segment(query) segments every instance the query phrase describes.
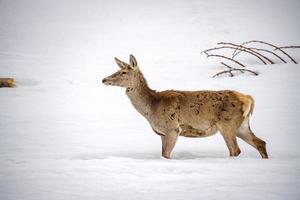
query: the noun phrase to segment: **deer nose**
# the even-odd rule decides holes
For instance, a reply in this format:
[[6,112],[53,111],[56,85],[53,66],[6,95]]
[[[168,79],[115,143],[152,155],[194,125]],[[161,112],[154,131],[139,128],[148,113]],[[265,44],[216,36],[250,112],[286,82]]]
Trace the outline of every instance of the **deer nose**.
[[105,83],[107,80],[105,77],[102,81],[102,83]]

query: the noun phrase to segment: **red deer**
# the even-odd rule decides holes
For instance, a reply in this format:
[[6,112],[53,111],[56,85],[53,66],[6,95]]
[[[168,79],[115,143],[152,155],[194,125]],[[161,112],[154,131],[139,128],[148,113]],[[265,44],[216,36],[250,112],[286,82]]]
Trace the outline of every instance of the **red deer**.
[[213,135],[219,131],[223,137],[229,150],[230,156],[238,156],[241,152],[237,142],[237,136],[258,150],[262,158],[268,158],[266,147],[266,143],[262,140],[254,135],[250,128],[249,122],[249,118],[253,111],[254,107],[254,100],[250,95],[246,95],[239,92],[230,90],[214,91],[185,91],[169,90],[160,92],[150,89],[144,77],[139,68],[136,60],[134,56],[130,55],[130,64],[126,63],[116,58],[114,59],[121,69],[101,81],[106,85],[117,86],[126,88],[126,94],[137,111],[147,119],[155,133],[161,137],[162,145],[162,156],[169,159],[173,149],[179,136],[190,137],[205,137]]

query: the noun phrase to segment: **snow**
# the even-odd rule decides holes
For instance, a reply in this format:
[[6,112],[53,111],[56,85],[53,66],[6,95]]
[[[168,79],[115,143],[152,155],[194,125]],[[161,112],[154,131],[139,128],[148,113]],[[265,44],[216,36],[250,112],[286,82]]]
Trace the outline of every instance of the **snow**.
[[[260,72],[260,76],[242,75],[234,77],[210,78],[221,69],[216,58],[207,59],[199,53],[221,41],[240,42],[255,39],[263,40],[280,45],[300,44],[300,28],[298,24],[300,3],[296,0],[280,1],[239,1],[235,0],[225,1],[216,0],[206,1],[74,1],[10,1],[0,1],[0,77],[14,77],[17,81],[17,88],[0,88],[0,200],[77,199],[266,199],[300,199],[300,142],[298,113],[300,109],[300,66],[289,63],[264,66],[252,57],[243,58],[253,69]],[[252,131],[267,142],[270,159],[262,160],[257,151],[242,141],[238,140],[242,153],[238,158],[229,158],[227,149],[220,134],[207,138],[199,139],[179,138],[172,155],[172,161],[160,157],[160,138],[154,134],[146,121],[134,109],[122,89],[101,85],[101,79],[119,69],[112,58],[116,56],[126,61],[131,53],[135,55],[141,68],[151,87],[158,90],[171,89],[193,90],[208,89],[232,89],[253,95],[256,101],[255,108],[251,121]],[[299,50],[288,51],[300,62]]]

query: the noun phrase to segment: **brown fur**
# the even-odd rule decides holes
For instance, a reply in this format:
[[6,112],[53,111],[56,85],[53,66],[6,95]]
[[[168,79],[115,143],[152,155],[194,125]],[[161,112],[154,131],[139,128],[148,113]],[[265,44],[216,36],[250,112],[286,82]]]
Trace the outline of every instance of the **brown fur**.
[[254,100],[250,95],[246,95],[236,91],[227,90],[219,91],[183,91],[171,90],[159,92],[150,89],[143,75],[138,68],[136,60],[133,56],[130,56],[130,64],[128,64],[116,59],[117,64],[120,66],[121,70],[102,80],[104,84],[110,85],[114,85],[126,88],[126,93],[136,110],[146,118],[154,131],[161,136],[162,142],[162,156],[169,158],[177,140],[178,136],[191,137],[204,137],[214,135],[219,131],[223,137],[228,148],[231,156],[237,156],[241,153],[235,137],[239,137],[257,149],[263,158],[268,158],[264,141],[256,137],[251,131],[249,124],[249,118],[254,108]]

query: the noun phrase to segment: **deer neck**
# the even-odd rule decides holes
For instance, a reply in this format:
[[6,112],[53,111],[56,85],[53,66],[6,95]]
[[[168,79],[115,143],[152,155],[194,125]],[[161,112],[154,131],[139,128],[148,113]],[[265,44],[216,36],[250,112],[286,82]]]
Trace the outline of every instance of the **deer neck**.
[[149,88],[147,83],[144,77],[141,72],[138,72],[137,74],[135,83],[130,87],[126,88],[126,93],[130,100],[133,105],[137,111],[145,117],[147,118],[147,117],[149,113],[153,96],[154,91]]

